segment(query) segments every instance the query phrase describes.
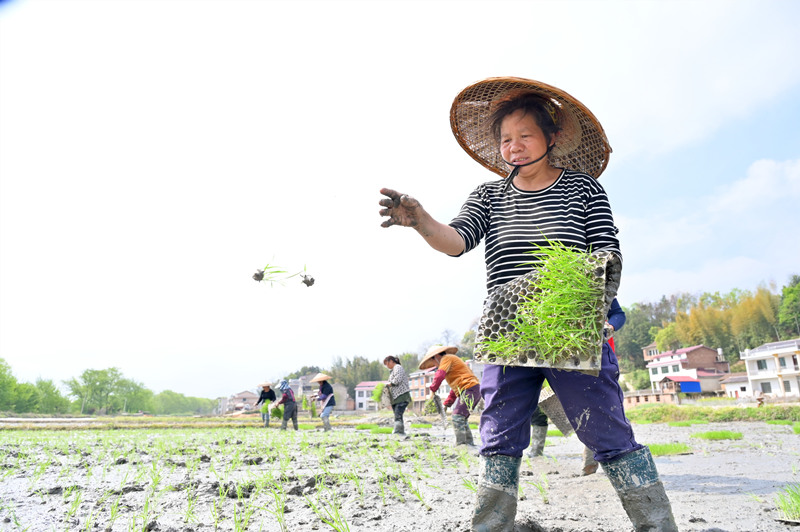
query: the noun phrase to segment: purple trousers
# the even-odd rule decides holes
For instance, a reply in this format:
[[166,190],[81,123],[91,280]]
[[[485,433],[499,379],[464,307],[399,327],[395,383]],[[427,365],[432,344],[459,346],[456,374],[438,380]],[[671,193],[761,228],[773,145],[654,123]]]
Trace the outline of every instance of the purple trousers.
[[623,393],[618,383],[619,369],[616,355],[607,343],[603,346],[601,371],[597,377],[578,372],[539,368],[495,365],[485,365],[480,389],[486,406],[481,416],[480,433],[482,443],[480,455],[505,455],[519,458],[530,442],[530,419],[537,406],[542,384],[545,378],[560,401],[569,420],[581,442],[594,452],[595,460],[605,462],[642,448],[635,440],[632,428],[624,414],[623,403]]
[[459,415],[468,418],[471,412],[478,404],[481,398],[480,385],[476,385],[459,393],[453,407],[452,414]]

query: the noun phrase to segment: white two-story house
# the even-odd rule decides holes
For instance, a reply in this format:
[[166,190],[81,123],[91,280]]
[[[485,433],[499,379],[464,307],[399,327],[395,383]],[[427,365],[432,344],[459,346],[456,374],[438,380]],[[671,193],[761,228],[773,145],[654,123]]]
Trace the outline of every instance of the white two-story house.
[[800,338],[791,340],[768,343],[751,350],[746,350],[740,354],[741,360],[745,361],[748,379],[750,383],[750,389],[754,395],[764,394],[779,397],[800,396],[800,367],[799,363],[800,351]]

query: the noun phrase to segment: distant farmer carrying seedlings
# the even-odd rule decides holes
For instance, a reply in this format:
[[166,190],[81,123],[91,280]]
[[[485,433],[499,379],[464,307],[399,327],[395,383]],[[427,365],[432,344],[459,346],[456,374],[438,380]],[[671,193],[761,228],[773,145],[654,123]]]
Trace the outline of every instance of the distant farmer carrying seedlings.
[[[461,256],[484,241],[488,296],[537,268],[537,260],[530,252],[557,242],[579,253],[602,253],[619,261],[620,249],[609,200],[598,179],[607,164],[611,149],[600,123],[584,105],[560,89],[535,81],[519,78],[491,78],[467,87],[456,97],[451,108],[450,123],[457,140],[464,150],[484,167],[505,178],[480,184],[469,196],[456,217],[448,225],[437,221],[411,196],[387,188],[381,189],[382,225],[413,227],[432,248],[451,256]],[[606,472],[636,530],[676,531],[671,507],[648,448],[636,442],[631,425],[624,415],[617,360],[612,349],[600,339],[594,376],[588,373],[528,365],[487,363],[481,385],[485,405],[480,424],[482,464],[472,522],[473,531],[513,531],[517,504],[520,461],[530,439],[530,423],[544,378],[550,383],[579,439],[592,450]],[[610,304],[617,287],[606,284],[603,302]],[[597,312],[602,324],[607,307]]]
[[387,384],[391,401],[394,417],[394,425],[393,434],[397,434],[401,435],[405,434],[404,423],[404,413],[408,405],[412,400],[410,393],[409,377],[400,362],[399,358],[392,356],[387,356],[383,361],[384,365],[390,370],[389,380]]
[[279,389],[283,394],[276,406],[283,404],[284,406],[281,430],[286,430],[289,418],[292,420],[294,430],[298,431],[298,409],[294,393],[285,378],[279,385]]
[[418,366],[420,370],[437,368],[430,386],[431,398],[445,380],[452,389],[444,403],[445,408],[453,406],[452,421],[457,445],[474,445],[473,436],[467,421],[471,412],[478,404],[481,398],[479,381],[464,361],[455,355],[458,351],[457,347],[449,346],[431,346]]
[[270,420],[269,403],[276,401],[276,394],[271,388],[271,383],[265,382],[258,385],[262,388],[259,398],[255,404],[256,407],[263,403],[261,410],[262,418],[265,428],[269,427]]
[[336,403],[332,386],[328,381],[333,377],[323,373],[319,373],[310,381],[311,383],[318,382],[319,384],[319,389],[314,398],[321,403],[321,411],[320,416],[323,422],[324,431],[330,431],[332,428],[329,421],[330,415]]

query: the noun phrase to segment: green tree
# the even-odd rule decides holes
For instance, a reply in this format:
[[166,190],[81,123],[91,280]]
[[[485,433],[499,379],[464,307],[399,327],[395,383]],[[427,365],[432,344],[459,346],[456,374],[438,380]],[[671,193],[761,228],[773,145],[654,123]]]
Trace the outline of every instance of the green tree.
[[285,377],[287,379],[295,379],[305,375],[314,374],[322,372],[321,368],[317,366],[303,366],[301,369],[290,374]]
[[35,384],[39,397],[39,403],[38,412],[47,414],[66,413],[70,411],[70,402],[60,391],[51,380],[45,380],[38,378]]
[[13,375],[10,367],[4,359],[0,357],[0,411],[13,411],[15,402],[15,391],[17,384],[17,380]]
[[17,383],[14,392],[15,399],[14,410],[17,413],[34,413],[39,411],[40,401],[40,396],[35,385],[25,382],[21,383]]
[[355,388],[361,381],[371,381],[386,380],[388,377],[388,369],[383,365],[382,360],[369,360],[364,357],[356,356],[352,360],[339,357],[335,359],[334,363],[329,372],[335,382],[341,383],[345,386],[350,397],[355,397]]
[[677,349],[681,346],[681,343],[676,324],[675,322],[671,322],[661,329],[655,328],[651,332],[655,339],[655,341],[660,352],[665,352]]
[[110,368],[103,370],[85,370],[78,379],[74,378],[63,382],[70,390],[69,395],[75,398],[80,402],[80,413],[99,412],[103,413],[110,412],[113,406],[111,399],[116,390],[116,386],[122,375],[118,368]]
[[646,367],[642,352],[642,348],[654,341],[649,332],[654,325],[651,311],[644,305],[635,303],[628,308],[624,308],[626,315],[626,321],[625,326],[614,334],[615,350],[622,371],[627,372]]
[[800,275],[793,275],[790,280],[788,285],[783,288],[781,294],[780,308],[778,314],[779,322],[787,338],[793,338],[800,337]]

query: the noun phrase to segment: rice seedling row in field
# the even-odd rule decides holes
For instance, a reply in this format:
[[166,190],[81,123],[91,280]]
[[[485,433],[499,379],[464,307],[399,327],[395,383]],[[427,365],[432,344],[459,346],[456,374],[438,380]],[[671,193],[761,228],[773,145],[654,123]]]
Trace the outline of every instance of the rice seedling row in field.
[[[380,499],[382,504],[414,504],[426,511],[443,496],[439,488],[427,485],[442,470],[452,468],[477,482],[477,455],[432,443],[426,435],[399,441],[390,437],[355,432],[313,433],[305,432],[223,428],[203,431],[181,430],[75,431],[10,431],[0,435],[0,470],[5,478],[0,496],[6,503],[3,513],[20,531],[35,524],[35,530],[97,530],[94,524],[102,523],[107,531],[150,530],[160,522],[207,525],[216,530],[287,530],[322,522],[333,530],[348,531],[365,502]],[[285,516],[292,514],[291,527]]]

